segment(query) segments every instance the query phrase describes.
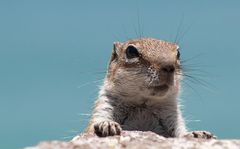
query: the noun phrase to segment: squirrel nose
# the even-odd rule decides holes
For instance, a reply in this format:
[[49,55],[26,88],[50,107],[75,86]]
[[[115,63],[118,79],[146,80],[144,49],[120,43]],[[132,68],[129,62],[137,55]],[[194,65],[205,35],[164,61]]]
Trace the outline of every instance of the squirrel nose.
[[167,65],[163,67],[162,68],[161,70],[166,73],[173,73],[175,71],[175,67],[172,65]]

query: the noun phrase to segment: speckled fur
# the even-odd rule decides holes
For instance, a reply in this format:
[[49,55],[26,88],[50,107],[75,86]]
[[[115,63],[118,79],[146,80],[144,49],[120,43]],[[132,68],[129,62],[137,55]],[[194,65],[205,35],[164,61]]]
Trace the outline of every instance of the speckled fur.
[[[167,137],[179,137],[185,135],[187,132],[184,121],[182,117],[178,100],[180,89],[180,83],[182,78],[181,74],[180,62],[177,56],[179,46],[177,44],[151,38],[142,38],[140,39],[130,40],[124,43],[115,42],[107,74],[104,83],[100,90],[98,98],[96,101],[91,120],[86,131],[89,132],[94,132],[101,136],[117,135],[120,134],[121,130],[131,130],[152,131],[160,135]],[[129,45],[133,46],[137,48],[140,56],[129,60],[126,56],[126,50]],[[165,73],[162,68],[169,65],[174,66],[175,70],[173,73]],[[168,88],[156,89],[155,87],[167,84]]]

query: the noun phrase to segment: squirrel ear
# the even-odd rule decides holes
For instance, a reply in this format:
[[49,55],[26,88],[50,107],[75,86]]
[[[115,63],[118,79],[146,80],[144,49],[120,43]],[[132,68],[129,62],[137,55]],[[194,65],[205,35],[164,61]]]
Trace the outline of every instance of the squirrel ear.
[[116,59],[117,59],[121,45],[121,43],[119,42],[114,42],[113,45],[112,55],[110,61],[111,62],[115,60]]
[[123,43],[118,42],[114,42],[113,45],[113,49],[118,55],[119,53],[119,49],[121,48],[122,44]]

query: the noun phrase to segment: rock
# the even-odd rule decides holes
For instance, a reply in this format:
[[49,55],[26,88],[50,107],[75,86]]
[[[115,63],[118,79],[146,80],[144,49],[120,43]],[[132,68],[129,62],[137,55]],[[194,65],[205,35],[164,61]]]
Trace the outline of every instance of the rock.
[[122,149],[120,148],[129,149],[160,149],[158,148],[165,149],[171,148],[182,149],[240,149],[240,140],[217,140],[213,139],[207,140],[202,139],[186,138],[165,138],[156,134],[152,132],[130,131],[123,131],[121,136],[115,136],[103,138],[98,137],[93,134],[82,134],[74,138],[71,142],[51,141],[47,142],[43,142],[38,145],[34,147],[29,147],[25,149],[110,149],[108,148],[115,149]]

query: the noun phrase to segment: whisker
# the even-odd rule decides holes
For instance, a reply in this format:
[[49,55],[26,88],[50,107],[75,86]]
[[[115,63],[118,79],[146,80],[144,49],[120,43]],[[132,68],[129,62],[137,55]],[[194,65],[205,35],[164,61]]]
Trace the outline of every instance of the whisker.
[[91,114],[89,113],[80,113],[77,115],[82,116],[91,116]]
[[140,35],[139,35],[135,25],[133,25],[136,37],[140,37]]
[[127,34],[126,28],[123,24],[122,27],[123,33],[124,35],[126,40],[130,40],[131,39]]
[[67,140],[71,139],[75,136],[77,135],[72,135],[68,136],[65,136],[59,139],[62,140]]
[[104,79],[101,79],[97,80],[85,83],[81,85],[77,86],[77,88],[81,88],[85,86],[90,85],[94,83],[103,82]]
[[203,53],[199,53],[201,54],[198,54],[187,59],[181,60],[180,59],[181,63],[189,62],[188,61],[196,59],[200,57],[201,56],[203,56]]
[[206,81],[200,77],[198,76],[197,78],[196,75],[194,76],[184,73],[178,73],[178,75],[180,75],[186,78],[184,80],[185,82],[188,81],[194,84],[199,85],[205,89],[209,91],[214,92],[213,88],[216,89],[216,87],[210,83]]
[[98,71],[91,73],[95,75],[96,74],[106,74],[108,72],[106,71]]
[[137,3],[137,17],[138,27],[138,31],[141,39],[143,36],[143,31],[140,21],[141,21],[140,18],[140,11],[139,0]]
[[212,86],[210,87],[215,87],[213,85],[203,79],[199,78],[200,77],[197,78],[190,75],[184,74],[182,75],[185,76],[189,78],[195,82],[196,83],[198,83],[202,85],[208,89],[211,89],[208,87]]
[[180,22],[177,29],[177,33],[174,40],[174,43],[178,43],[178,38],[180,33],[180,29],[181,30],[184,18],[184,13],[181,18]]
[[181,40],[182,42],[184,38],[187,33],[191,28],[193,25],[194,24],[190,24],[187,28],[187,29],[184,30],[186,31],[183,31],[177,42],[179,45]]
[[189,87],[192,91],[198,95],[201,101],[202,101],[202,97],[200,93],[193,87],[187,82],[185,81],[187,80],[183,80],[183,84],[186,85],[188,86],[186,87]]

